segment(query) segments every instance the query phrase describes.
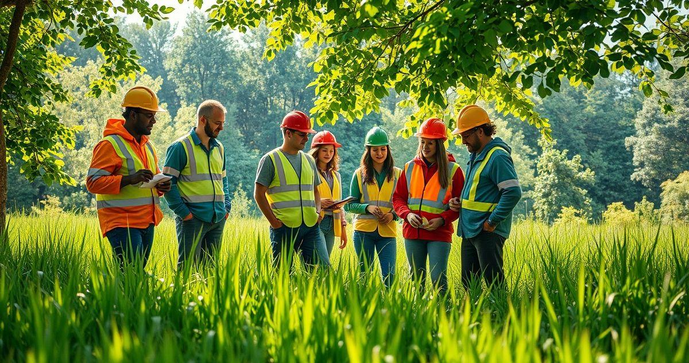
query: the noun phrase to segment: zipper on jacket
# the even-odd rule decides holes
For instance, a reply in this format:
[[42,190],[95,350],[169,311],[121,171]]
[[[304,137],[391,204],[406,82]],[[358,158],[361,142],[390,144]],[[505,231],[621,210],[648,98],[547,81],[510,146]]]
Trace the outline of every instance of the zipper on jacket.
[[[422,214],[421,216],[422,211],[423,197],[425,193],[425,189],[427,185],[426,181],[425,180],[425,171],[422,169],[423,174],[424,178],[424,185],[420,199],[419,206],[419,216],[423,218]],[[417,239],[420,239],[420,227],[417,227]]]
[[208,171],[213,190],[213,200],[212,204],[213,212],[212,223],[216,223],[215,203],[216,199],[215,186],[212,174],[211,168],[211,164],[210,155],[212,151],[212,148],[209,142],[209,147],[211,147],[211,149],[207,154],[208,167]]

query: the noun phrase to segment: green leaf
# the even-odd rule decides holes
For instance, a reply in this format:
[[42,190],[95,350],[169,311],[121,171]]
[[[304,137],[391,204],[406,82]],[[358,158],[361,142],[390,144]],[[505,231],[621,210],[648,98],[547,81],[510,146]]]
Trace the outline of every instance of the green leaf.
[[686,71],[687,66],[681,66],[683,67],[679,67],[673,74],[668,77],[671,79],[679,79],[683,77]]

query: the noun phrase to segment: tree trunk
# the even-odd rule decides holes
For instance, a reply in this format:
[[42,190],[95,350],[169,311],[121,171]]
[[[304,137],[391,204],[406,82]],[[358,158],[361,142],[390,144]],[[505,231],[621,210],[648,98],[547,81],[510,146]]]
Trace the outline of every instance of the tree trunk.
[[7,176],[8,172],[7,163],[6,136],[4,125],[2,118],[2,110],[1,103],[4,98],[3,93],[4,87],[9,76],[12,66],[21,24],[28,0],[17,0],[12,20],[10,27],[3,59],[0,68],[0,242],[5,232],[6,224],[7,183]]

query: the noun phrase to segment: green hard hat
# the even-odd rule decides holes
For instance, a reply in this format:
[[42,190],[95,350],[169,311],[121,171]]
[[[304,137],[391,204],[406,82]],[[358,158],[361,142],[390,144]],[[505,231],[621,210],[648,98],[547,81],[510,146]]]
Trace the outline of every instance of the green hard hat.
[[365,141],[365,146],[384,146],[389,145],[389,141],[388,134],[381,128],[376,126],[369,130],[366,136]]

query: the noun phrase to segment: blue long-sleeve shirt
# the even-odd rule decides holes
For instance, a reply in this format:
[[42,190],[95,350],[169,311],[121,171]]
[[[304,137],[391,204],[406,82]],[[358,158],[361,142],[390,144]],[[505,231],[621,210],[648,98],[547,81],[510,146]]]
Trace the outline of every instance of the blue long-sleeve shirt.
[[[165,194],[165,198],[169,206],[178,217],[183,218],[191,214],[196,218],[208,223],[214,223],[220,221],[225,215],[231,211],[231,199],[229,193],[229,185],[226,173],[226,160],[224,154],[222,170],[224,175],[222,179],[223,185],[224,199],[214,202],[192,203],[187,204],[181,197],[178,186],[178,173],[182,171],[186,166],[188,161],[181,139],[172,144],[167,151],[166,158],[163,171],[172,177],[171,182],[171,190]],[[204,146],[195,131],[193,127],[190,132],[194,145],[200,147],[206,154],[210,155],[214,148],[220,148],[220,150],[225,150],[221,146],[220,142],[215,139],[210,139],[209,144],[210,150]]]
[[472,154],[468,163],[466,181],[462,193],[462,199],[468,198],[477,172],[481,163],[492,148],[499,147],[493,154],[480,174],[475,196],[475,201],[498,204],[492,212],[480,212],[462,208],[458,231],[458,235],[464,238],[472,238],[479,234],[483,228],[483,224],[486,220],[491,224],[496,226],[495,233],[508,238],[511,230],[512,218],[512,211],[521,198],[522,192],[510,153],[512,149],[498,137],[489,142],[479,154]]

